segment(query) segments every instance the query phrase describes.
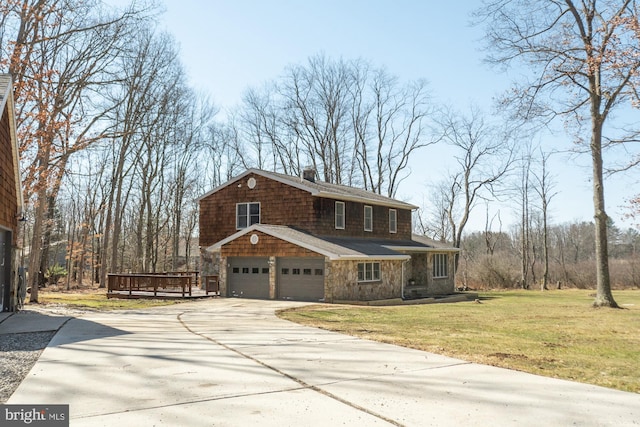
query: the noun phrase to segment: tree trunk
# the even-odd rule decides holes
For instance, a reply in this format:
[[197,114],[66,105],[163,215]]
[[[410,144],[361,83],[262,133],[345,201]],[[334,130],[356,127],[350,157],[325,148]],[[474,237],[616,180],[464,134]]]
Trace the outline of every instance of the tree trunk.
[[608,244],[607,227],[608,217],[605,210],[602,147],[602,123],[594,117],[592,128],[591,149],[593,173],[593,194],[595,229],[596,275],[597,283],[597,291],[595,300],[592,304],[596,307],[604,307],[619,308],[613,297],[611,290],[608,256]]
[[546,188],[545,190],[545,198],[543,201],[543,259],[544,265],[542,282],[541,286],[541,290],[548,290],[549,263],[549,251],[548,238],[547,211]]
[[30,248],[29,267],[29,284],[31,291],[29,301],[31,303],[39,303],[38,297],[38,293],[41,271],[40,272],[42,251],[42,236],[43,224],[47,208],[46,203],[47,199],[46,194],[46,187],[43,183],[37,192],[38,196],[35,204],[34,221],[32,232],[32,236]]

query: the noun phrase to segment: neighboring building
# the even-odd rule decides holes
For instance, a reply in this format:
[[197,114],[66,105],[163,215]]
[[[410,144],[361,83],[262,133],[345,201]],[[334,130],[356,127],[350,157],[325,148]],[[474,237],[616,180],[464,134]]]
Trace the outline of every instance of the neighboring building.
[[15,309],[18,276],[17,272],[18,248],[18,221],[22,216],[23,205],[19,161],[18,145],[17,143],[12,81],[11,76],[7,74],[0,74],[0,222],[0,299],[2,311],[11,311]]
[[316,181],[314,170],[305,170],[302,178],[255,169],[250,169],[211,191],[200,198],[200,248],[214,255],[210,259],[219,275],[221,295],[268,299],[284,299],[333,302],[340,301],[365,301],[417,296],[449,294],[455,292],[454,257],[458,249],[412,234],[412,212],[416,206],[360,189]]

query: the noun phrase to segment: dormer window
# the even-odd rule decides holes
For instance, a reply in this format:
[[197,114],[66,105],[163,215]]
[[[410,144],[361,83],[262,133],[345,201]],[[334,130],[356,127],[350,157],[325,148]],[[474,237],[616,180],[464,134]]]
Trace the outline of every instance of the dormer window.
[[336,201],[335,204],[335,228],[338,229],[345,229],[345,203],[343,202]]
[[373,227],[373,210],[372,206],[366,206],[365,204],[364,209],[364,231],[372,231]]
[[240,203],[236,205],[236,228],[241,229],[246,228],[254,224],[260,223],[260,203],[255,202],[253,203]]

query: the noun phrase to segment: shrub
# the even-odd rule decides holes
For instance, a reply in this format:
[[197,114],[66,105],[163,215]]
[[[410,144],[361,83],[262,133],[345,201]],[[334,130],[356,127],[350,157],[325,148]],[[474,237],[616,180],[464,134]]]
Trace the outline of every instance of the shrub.
[[49,267],[45,273],[45,277],[50,285],[55,285],[62,277],[66,277],[68,273],[65,268],[57,264]]

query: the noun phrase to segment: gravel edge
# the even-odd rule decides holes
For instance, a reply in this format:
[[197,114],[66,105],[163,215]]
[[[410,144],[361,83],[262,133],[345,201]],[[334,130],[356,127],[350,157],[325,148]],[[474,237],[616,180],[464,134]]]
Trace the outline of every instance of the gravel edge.
[[[44,350],[55,335],[57,330],[52,331],[30,332],[0,334],[0,404],[5,403],[16,390],[35,364]],[[31,306],[13,314],[18,316],[29,311],[52,315],[60,315],[75,318],[82,316],[87,311],[56,304],[47,305]]]
[[5,334],[0,335],[0,403],[5,403],[15,391],[30,371],[46,347],[57,331],[48,331],[44,332],[36,332]]

